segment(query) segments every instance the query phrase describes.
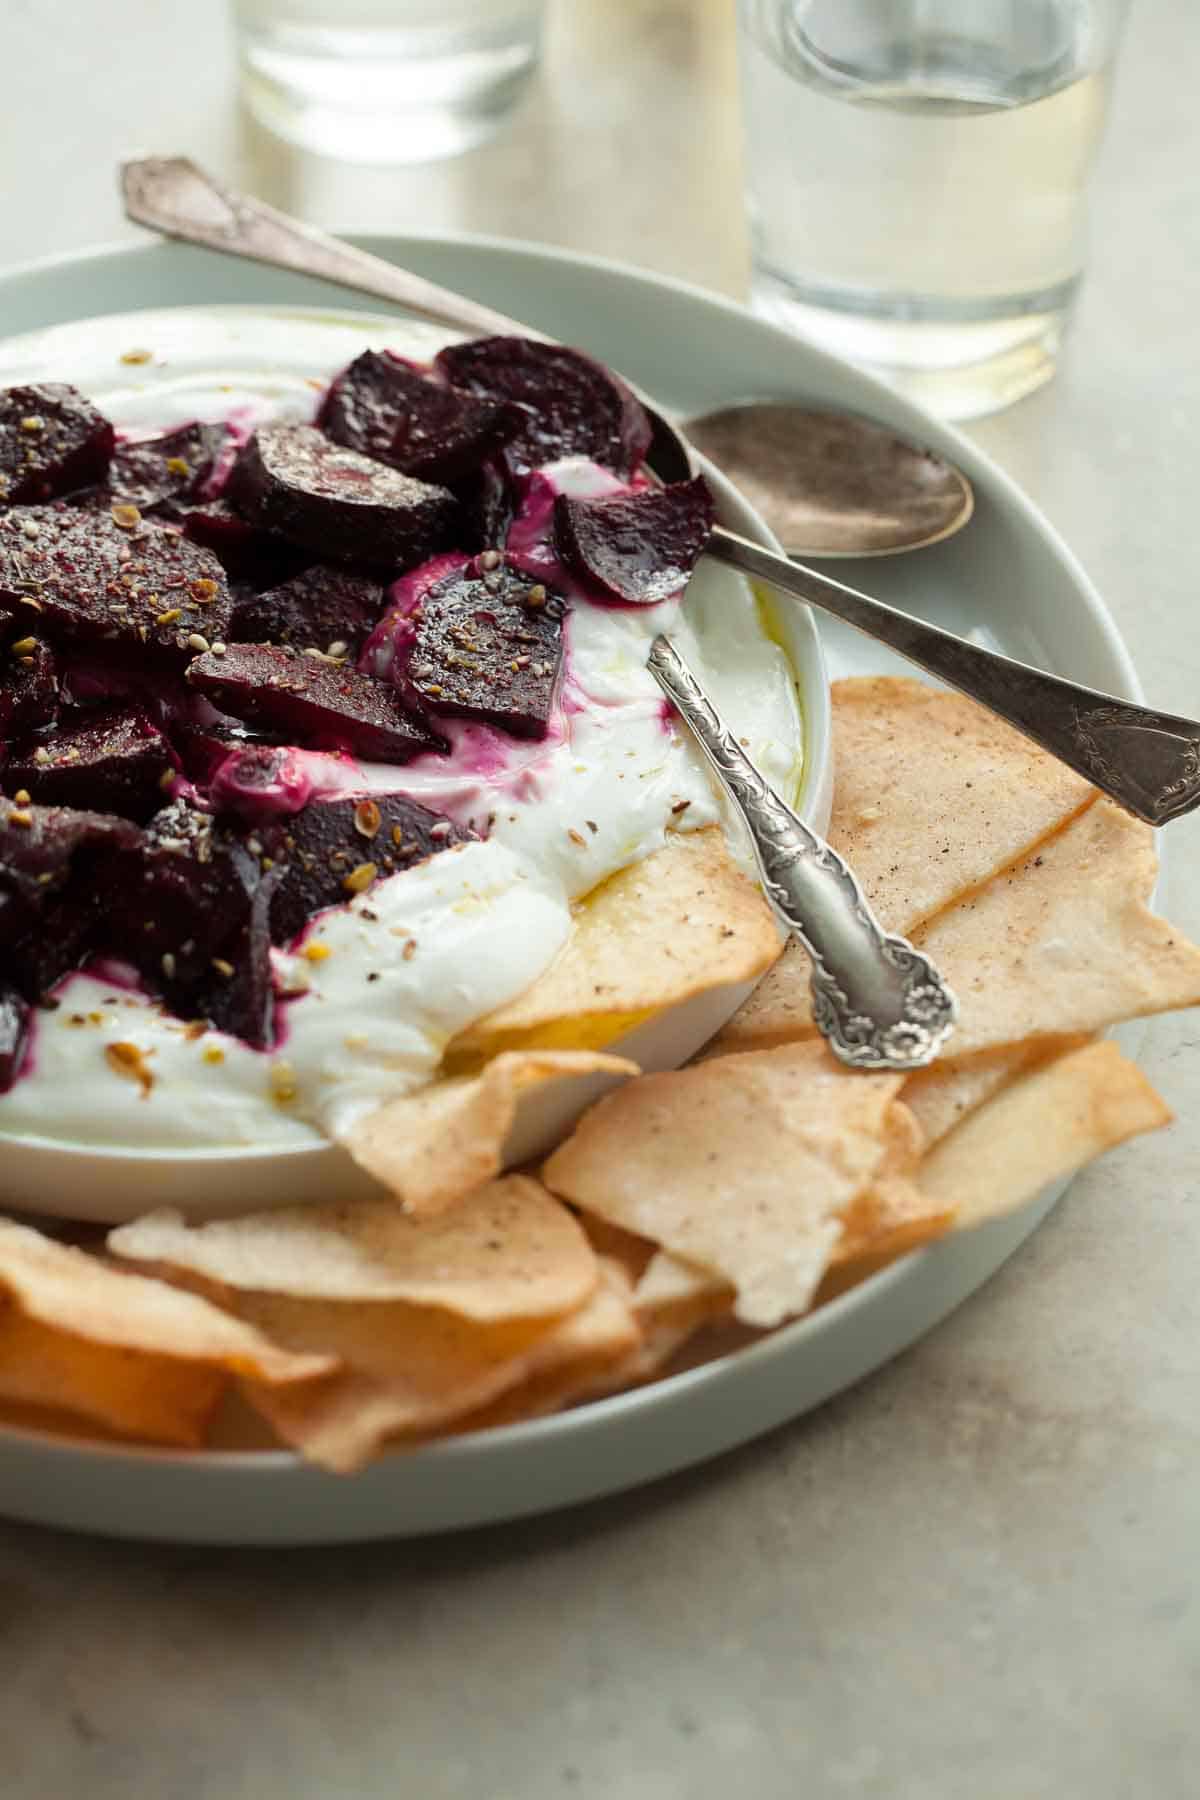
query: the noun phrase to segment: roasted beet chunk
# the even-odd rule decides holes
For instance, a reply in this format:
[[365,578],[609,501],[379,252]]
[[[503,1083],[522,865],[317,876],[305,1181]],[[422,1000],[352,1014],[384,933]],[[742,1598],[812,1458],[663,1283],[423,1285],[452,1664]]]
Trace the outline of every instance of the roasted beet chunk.
[[109,502],[135,505],[141,512],[176,519],[182,516],[189,503],[200,497],[212,476],[215,464],[230,434],[226,425],[195,422],[156,437],[118,444],[114,453],[107,481]]
[[40,638],[29,633],[22,637],[12,639],[0,657],[0,738],[10,739],[21,733],[41,730],[52,725],[56,717],[60,698],[57,660],[51,648]]
[[249,722],[286,733],[313,747],[344,750],[367,759],[401,763],[422,751],[446,747],[427,725],[403,706],[395,689],[346,666],[271,645],[236,645],[223,656],[200,655],[188,670],[189,681],[224,711]]
[[457,520],[457,502],[447,489],[422,482],[329,441],[315,426],[275,425],[256,431],[240,453],[227,488],[228,497],[250,520],[327,559],[395,571],[425,560],[448,544]]
[[545,585],[498,562],[496,568],[484,569],[479,563],[438,583],[426,593],[408,620],[412,634],[402,666],[394,669],[392,678],[414,693],[418,703],[437,713],[480,720],[520,737],[542,738],[547,732],[562,656],[563,600]]
[[453,386],[490,399],[515,403],[524,415],[521,430],[503,452],[511,468],[522,471],[571,455],[586,456],[624,475],[633,471],[644,458],[652,434],[647,413],[627,386],[598,363],[578,350],[523,338],[498,336],[447,347],[436,358],[437,367]]
[[465,839],[449,819],[400,794],[379,794],[375,796],[312,802],[296,815],[256,829],[256,835],[283,872],[271,906],[271,936],[276,943],[289,944],[313,914],[367,892],[374,881],[398,872]]
[[460,504],[460,536],[464,548],[474,551],[503,548],[516,511],[512,481],[498,462],[490,460],[471,476],[456,485],[455,492]]
[[183,512],[182,525],[184,536],[212,552],[232,580],[243,582],[256,591],[285,583],[313,561],[311,553],[299,549],[277,533],[262,530],[245,519],[224,500],[212,500],[189,508]]
[[0,389],[0,504],[36,504],[103,480],[113,452],[115,434],[112,425],[75,389],[60,382]]
[[101,814],[58,807],[43,807],[0,797],[0,948],[10,948],[18,943],[52,904],[56,904],[66,889],[79,858],[86,862],[90,854],[130,848],[139,842],[140,831],[128,821]]
[[317,566],[262,594],[243,596],[236,601],[231,629],[232,640],[244,642],[270,642],[302,648],[313,647],[336,657],[356,656],[362,641],[384,609],[384,589],[377,580],[350,570]]
[[21,1072],[24,1060],[30,1020],[29,1004],[17,994],[0,986],[0,1093],[7,1092],[14,1084]]
[[272,896],[283,871],[270,871],[259,882],[251,898],[248,914],[241,930],[224,944],[221,954],[210,958],[207,967],[182,980],[160,977],[159,984],[169,1008],[180,1016],[199,1019],[256,1047],[267,1048],[273,1041],[274,996],[271,960],[270,912]]
[[587,500],[560,494],[555,501],[554,523],[556,548],[563,561],[588,584],[613,600],[649,605],[667,598],[685,586],[713,528],[714,510],[712,496],[702,476],[691,481],[614,498]]
[[163,803],[163,779],[172,773],[176,760],[162,733],[139,707],[98,709],[56,735],[51,743],[15,749],[4,771],[4,783],[11,793],[23,788],[40,804],[69,806],[119,814],[142,822],[149,818]]
[[427,378],[393,356],[367,350],[334,380],[319,413],[318,424],[330,439],[423,480],[450,484],[468,475],[514,436],[523,423],[520,411],[506,402],[475,398]]
[[264,1042],[270,1025],[262,995],[269,993],[265,923],[269,894],[255,906],[263,878],[258,858],[237,834],[180,799],[160,811],[149,824],[138,848],[117,853],[104,866],[102,891],[111,937],[178,1017],[207,1019],[256,1043]]
[[15,508],[0,516],[0,614],[14,619],[22,632],[47,628],[60,640],[108,643],[179,661],[194,655],[198,646],[188,641],[198,635],[208,641],[226,636],[232,604],[221,565],[210,553],[169,530],[133,521],[120,524],[122,507],[107,514],[61,508],[38,510]]

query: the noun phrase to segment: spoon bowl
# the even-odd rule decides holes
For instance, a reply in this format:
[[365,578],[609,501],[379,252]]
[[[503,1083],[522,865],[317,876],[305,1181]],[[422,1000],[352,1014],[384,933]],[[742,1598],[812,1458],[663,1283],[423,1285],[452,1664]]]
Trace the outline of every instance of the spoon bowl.
[[749,401],[682,421],[682,429],[691,443],[719,467],[747,497],[791,555],[816,559],[891,555],[933,545],[963,528],[972,516],[975,495],[966,476],[949,462],[900,438],[881,425],[857,415],[808,409],[798,404]]

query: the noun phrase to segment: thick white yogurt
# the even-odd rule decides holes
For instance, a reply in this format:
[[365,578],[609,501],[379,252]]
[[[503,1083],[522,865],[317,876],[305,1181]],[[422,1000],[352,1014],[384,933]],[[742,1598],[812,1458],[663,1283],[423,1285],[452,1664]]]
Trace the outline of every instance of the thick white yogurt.
[[[90,1143],[168,1147],[305,1143],[336,1132],[382,1100],[426,1083],[454,1034],[526,988],[552,959],[569,933],[571,904],[610,874],[660,847],[666,830],[697,828],[724,816],[701,755],[668,713],[644,662],[654,634],[668,629],[760,768],[781,791],[793,794],[800,779],[803,736],[792,673],[781,650],[765,636],[750,585],[717,565],[703,564],[689,586],[685,613],[676,599],[651,608],[616,608],[575,601],[565,621],[565,701],[546,741],[532,744],[492,733],[487,773],[479,773],[475,726],[451,724],[454,756],[425,756],[410,765],[359,765],[346,758],[308,756],[303,760],[318,794],[401,791],[488,834],[378,883],[365,895],[316,917],[296,953],[275,952],[276,975],[292,996],[280,1008],[281,1042],[265,1054],[215,1031],[196,1035],[144,997],[86,974],[60,984],[58,1011],[38,1013],[30,1069],[0,1101],[0,1130]],[[556,484],[576,492],[603,491],[613,477],[577,461],[551,470]]]

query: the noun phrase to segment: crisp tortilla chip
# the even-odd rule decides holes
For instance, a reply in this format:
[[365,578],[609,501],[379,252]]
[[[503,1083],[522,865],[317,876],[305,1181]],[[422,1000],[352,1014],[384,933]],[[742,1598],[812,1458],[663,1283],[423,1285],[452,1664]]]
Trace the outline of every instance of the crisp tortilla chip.
[[1089,1042],[1085,1036],[1035,1040],[967,1059],[943,1058],[909,1077],[902,1092],[903,1103],[917,1119],[927,1146],[931,1146],[997,1092],[1037,1064]]
[[482,1187],[449,1212],[426,1219],[411,1219],[390,1199],[276,1209],[190,1226],[178,1212],[163,1210],[112,1231],[108,1241],[112,1253],[133,1261],[146,1261],[235,1289],[281,1294],[294,1298],[374,1305],[397,1301],[443,1308],[467,1318],[488,1322],[563,1314],[586,1299],[598,1279],[597,1259],[582,1229],[569,1210],[531,1179],[512,1175]]
[[669,835],[664,849],[618,873],[588,895],[577,914],[572,935],[550,967],[520,997],[473,1025],[449,1047],[447,1064],[494,1055],[503,1048],[609,1043],[649,1015],[707,990],[752,979],[770,965],[780,953],[780,933],[763,894],[734,863],[719,827]]
[[[837,775],[829,841],[849,860],[875,913],[890,930],[907,935],[1054,833],[1092,801],[1095,792],[1083,779],[969,699],[902,677],[865,677],[832,684],[833,744]],[[797,1039],[813,1033],[807,956],[794,941],[713,1043],[720,1054]]]
[[889,1153],[889,1115],[903,1077],[850,1072],[837,1063],[822,1042],[811,1042],[697,1065],[676,1073],[640,1078],[599,1103],[548,1161],[543,1172],[549,1186],[591,1212],[652,1239],[681,1259],[720,1275],[738,1290],[735,1311],[746,1324],[772,1325],[806,1308],[839,1239],[841,1216],[885,1164]]
[[1106,1041],[1073,1052],[1016,1081],[972,1114],[936,1146],[922,1164],[919,1180],[928,1200],[954,1208],[956,1229],[974,1226],[1024,1205],[1043,1189],[1129,1137],[1170,1123],[1171,1112],[1139,1069],[1123,1057],[1116,1044]]
[[532,1051],[501,1053],[477,1075],[442,1080],[386,1104],[358,1122],[341,1140],[357,1163],[389,1188],[410,1212],[425,1214],[439,1211],[498,1174],[521,1096],[537,1086],[573,1081],[598,1073],[626,1076],[639,1073],[636,1065],[623,1059],[584,1051]]
[[1152,830],[1107,800],[1100,800],[1034,855],[934,921],[915,941],[931,956],[958,996],[961,1014],[952,1045],[955,1058],[1035,1038],[1074,1033],[1092,1034],[1125,1019],[1200,1004],[1200,951],[1145,905],[1156,879],[1157,861]]
[[625,1272],[635,1287],[658,1252],[653,1241],[615,1225],[609,1221],[586,1212],[579,1212],[579,1222],[598,1256],[618,1264]]
[[54,1242],[25,1226],[0,1220],[0,1397],[20,1404],[73,1412],[125,1435],[180,1445],[198,1445],[230,1374],[252,1375],[265,1383],[287,1384],[328,1371],[333,1365],[327,1357],[291,1355],[203,1299],[157,1280],[118,1270],[77,1249]]
[[544,1416],[627,1384],[630,1360],[638,1355],[644,1336],[631,1304],[632,1287],[620,1263],[602,1262],[600,1283],[588,1301],[531,1349],[526,1377],[498,1400],[456,1422],[455,1432],[475,1431]]

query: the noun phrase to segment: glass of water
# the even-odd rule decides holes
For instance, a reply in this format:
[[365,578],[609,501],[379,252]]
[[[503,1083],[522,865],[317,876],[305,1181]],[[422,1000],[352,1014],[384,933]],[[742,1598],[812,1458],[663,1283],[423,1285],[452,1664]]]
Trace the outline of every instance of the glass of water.
[[545,0],[233,0],[244,92],[250,111],[266,127],[292,143],[343,160],[378,163],[421,162],[456,154],[488,138],[508,114],[538,63]]
[[1102,131],[1126,0],[740,0],[740,43],[754,265],[753,298],[758,309],[884,377],[946,418],[971,418],[1007,404],[1048,381],[1085,261],[1085,186]]

